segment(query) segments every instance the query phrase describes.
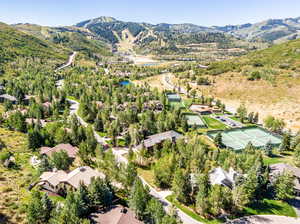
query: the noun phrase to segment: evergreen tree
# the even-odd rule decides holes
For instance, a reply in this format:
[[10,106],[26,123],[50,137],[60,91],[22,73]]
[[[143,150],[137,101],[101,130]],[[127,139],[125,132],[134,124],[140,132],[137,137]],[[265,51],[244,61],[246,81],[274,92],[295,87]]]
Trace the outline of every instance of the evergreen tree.
[[112,204],[113,194],[108,186],[105,182],[105,181],[101,179],[99,177],[94,179],[93,179],[91,183],[88,188],[89,190],[89,197],[93,205],[97,206],[101,206],[108,207]]
[[294,178],[292,174],[287,172],[284,173],[276,177],[276,179],[274,183],[274,187],[276,198],[279,200],[285,200],[290,199],[294,197]]
[[206,174],[202,174],[198,176],[198,192],[196,198],[196,209],[199,214],[205,217],[208,215],[210,206],[208,198],[209,196],[210,185],[209,180],[209,176]]
[[273,145],[271,141],[269,141],[266,145],[264,149],[265,153],[267,156],[271,156],[272,155]]
[[51,201],[46,194],[42,195],[42,193],[38,191],[33,191],[29,202],[26,209],[27,219],[29,223],[36,224],[41,224],[48,223],[49,220],[51,216],[51,212],[53,208],[52,202]]
[[291,148],[291,137],[290,133],[285,133],[283,136],[282,142],[280,146],[280,151],[289,151]]
[[130,208],[134,211],[137,217],[142,220],[145,217],[147,205],[149,200],[150,200],[149,190],[146,188],[145,189],[140,179],[137,178],[133,186],[129,199],[129,204]]
[[161,202],[156,199],[152,197],[147,204],[146,210],[147,218],[151,224],[158,224],[162,223],[163,218],[166,214],[163,207]]
[[177,169],[175,172],[173,179],[172,186],[172,191],[173,191],[175,196],[178,201],[184,204],[188,204],[190,201],[191,185],[189,175],[186,171],[185,173],[182,169]]
[[300,145],[299,143],[295,149],[294,156],[293,154],[294,161],[296,166],[300,167]]
[[66,151],[62,150],[61,151],[55,152],[52,153],[50,158],[50,162],[53,166],[59,170],[68,170],[70,165],[71,165],[72,161],[69,157]]
[[223,148],[224,146],[222,138],[222,136],[221,132],[218,132],[214,139],[214,141],[215,145],[219,148]]

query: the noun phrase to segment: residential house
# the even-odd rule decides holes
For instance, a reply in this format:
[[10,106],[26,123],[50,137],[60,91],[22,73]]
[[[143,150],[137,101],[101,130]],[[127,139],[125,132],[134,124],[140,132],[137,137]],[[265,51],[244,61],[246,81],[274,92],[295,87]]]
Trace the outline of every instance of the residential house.
[[233,189],[236,178],[242,174],[237,173],[233,168],[229,168],[229,172],[226,171],[220,167],[216,167],[218,168],[214,168],[211,172],[210,170],[209,177],[210,183],[213,185],[220,185],[225,186],[231,189]]
[[143,142],[134,148],[134,152],[135,151],[141,150],[144,146],[146,149],[150,149],[152,148],[156,145],[160,145],[161,144],[165,141],[167,140],[171,140],[173,142],[182,137],[184,136],[180,134],[175,131],[171,130],[172,131],[168,131],[161,133],[153,135],[147,137],[147,139],[143,140]]
[[46,123],[50,123],[49,122],[43,119],[28,118],[26,118],[25,121],[28,125],[32,125],[40,123],[41,126],[44,127],[48,124]]
[[300,168],[295,167],[285,163],[279,163],[271,165],[270,166],[270,173],[271,181],[272,181],[277,178],[275,177],[282,174],[285,172],[290,172],[294,177],[294,191],[297,196],[300,196]]
[[115,205],[117,206],[112,206],[109,211],[105,212],[100,211],[102,212],[93,213],[91,214],[91,218],[93,221],[93,223],[102,224],[143,224],[143,222],[139,220],[135,217],[135,213],[131,210],[132,209],[126,208],[120,205]]
[[3,94],[1,95],[0,96],[0,102],[4,102],[5,100],[8,101],[12,102],[14,105],[17,101],[17,98],[8,94]]
[[212,107],[207,105],[197,104],[193,104],[190,106],[190,110],[196,113],[198,113],[202,115],[205,115],[215,113],[220,113],[221,111],[220,109],[216,107]]
[[102,179],[106,178],[104,174],[93,169],[87,166],[83,166],[85,167],[79,167],[69,173],[66,172],[62,170],[58,170],[51,172],[44,172],[40,177],[40,179],[36,184],[49,191],[54,192],[59,194],[63,194],[63,192],[67,192],[67,190],[74,190],[78,189],[81,183],[87,186],[91,183],[92,179],[95,178],[99,177]]
[[40,150],[40,154],[43,155],[51,156],[52,153],[61,151],[65,151],[68,155],[69,157],[74,159],[75,158],[77,153],[79,149],[78,148],[73,146],[70,144],[60,144],[56,146],[51,148],[52,147],[41,147]]

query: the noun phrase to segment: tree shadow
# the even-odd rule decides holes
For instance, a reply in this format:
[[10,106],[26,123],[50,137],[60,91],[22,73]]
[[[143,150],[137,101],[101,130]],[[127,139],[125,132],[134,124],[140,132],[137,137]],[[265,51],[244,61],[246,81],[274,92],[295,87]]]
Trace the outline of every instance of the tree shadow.
[[13,224],[11,223],[13,222],[9,221],[9,217],[4,214],[1,212],[0,213],[0,223],[3,224]]

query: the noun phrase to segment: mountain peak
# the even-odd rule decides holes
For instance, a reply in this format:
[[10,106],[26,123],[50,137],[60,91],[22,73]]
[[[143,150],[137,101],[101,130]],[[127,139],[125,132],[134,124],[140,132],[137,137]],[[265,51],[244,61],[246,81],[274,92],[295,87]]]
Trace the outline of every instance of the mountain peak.
[[102,16],[92,19],[86,20],[82,22],[76,24],[75,26],[81,27],[85,27],[85,28],[89,25],[91,24],[102,23],[114,22],[117,21],[115,18],[106,16]]

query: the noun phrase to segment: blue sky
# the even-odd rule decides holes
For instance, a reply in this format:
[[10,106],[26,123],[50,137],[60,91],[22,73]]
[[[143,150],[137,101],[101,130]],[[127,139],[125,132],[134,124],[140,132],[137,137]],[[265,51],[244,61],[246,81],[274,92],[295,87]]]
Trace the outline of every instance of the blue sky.
[[153,0],[149,1],[145,0],[1,0],[0,5],[0,21],[10,24],[24,22],[55,26],[60,25],[71,25],[84,20],[101,16],[111,16],[124,21],[148,22],[154,24],[163,22],[168,23],[192,23],[205,26],[235,24],[240,24],[250,22],[256,22],[271,18],[277,18],[296,17],[300,16],[300,0]]

